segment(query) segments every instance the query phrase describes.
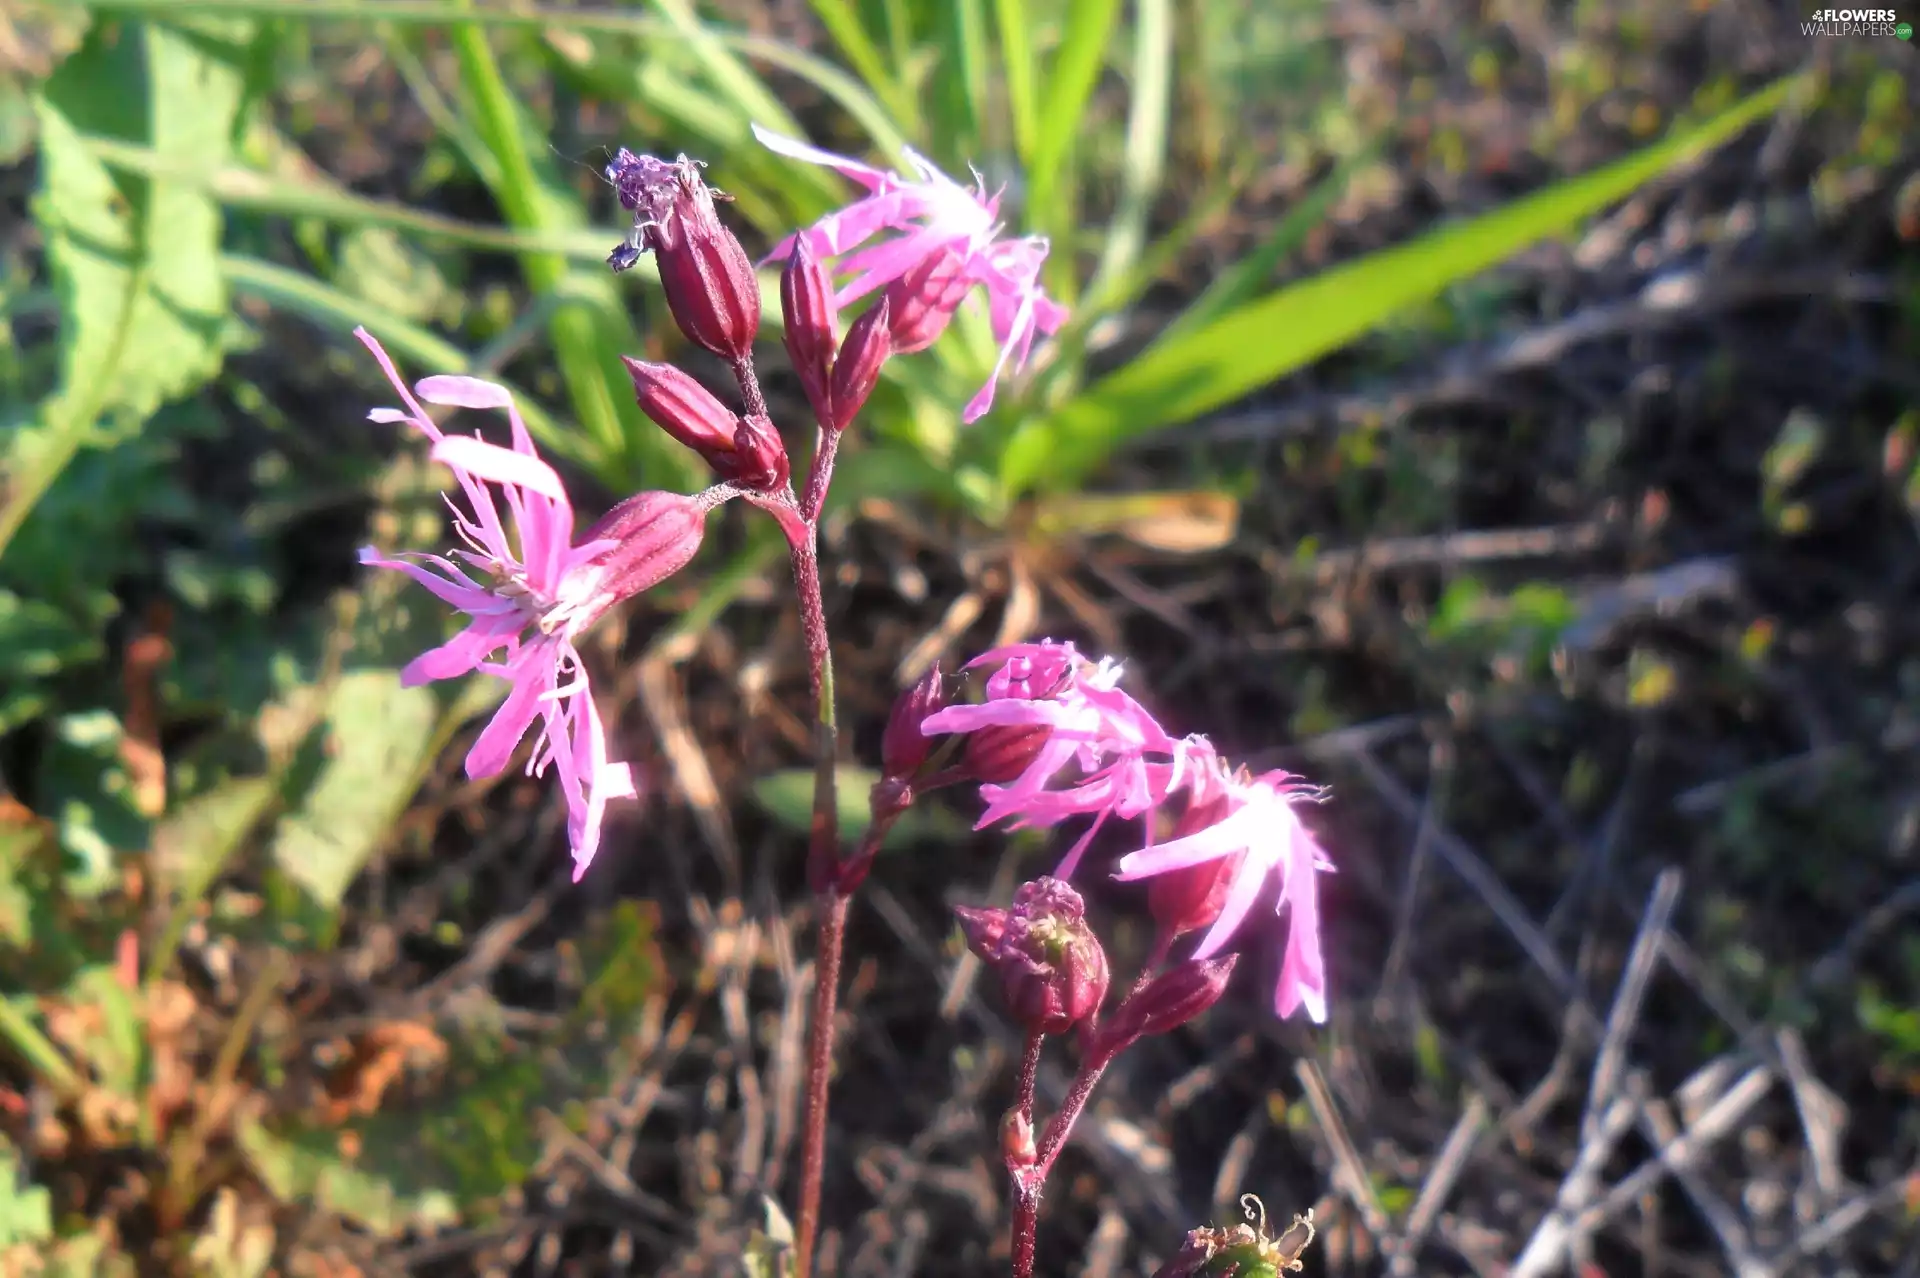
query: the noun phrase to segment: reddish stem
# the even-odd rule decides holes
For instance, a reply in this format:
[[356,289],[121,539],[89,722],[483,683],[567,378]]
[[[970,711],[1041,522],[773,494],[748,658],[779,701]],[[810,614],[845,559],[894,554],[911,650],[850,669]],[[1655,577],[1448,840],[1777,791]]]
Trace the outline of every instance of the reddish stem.
[[819,922],[815,979],[808,1046],[800,1194],[796,1225],[793,1278],[809,1278],[818,1228],[835,1018],[840,967],[850,898],[831,888],[818,900],[823,912]]
[[[1031,1278],[1034,1267],[1038,1209],[1043,1179],[1033,1175],[1034,1168],[1009,1164],[1009,1170],[1014,1198],[1014,1207],[1010,1235],[1015,1278]],[[1038,1029],[1029,1029],[1018,1081],[1016,1111],[1031,1129],[1039,1069],[1045,1036]]]

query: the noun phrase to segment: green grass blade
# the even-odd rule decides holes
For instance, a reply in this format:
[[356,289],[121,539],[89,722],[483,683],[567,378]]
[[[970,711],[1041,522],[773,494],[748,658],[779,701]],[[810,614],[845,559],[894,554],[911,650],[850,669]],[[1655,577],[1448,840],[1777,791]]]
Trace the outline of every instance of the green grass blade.
[[874,42],[849,0],[809,0],[811,7],[844,57],[869,88],[887,107],[909,134],[918,135],[920,126],[917,103],[912,95],[904,92],[900,81],[889,69],[889,61]]
[[988,86],[990,57],[983,0],[951,0],[949,15],[952,26],[951,46],[953,54],[942,97],[949,105],[938,140],[947,153],[961,160],[981,155],[989,113]]
[[[641,14],[605,9],[582,10],[529,5],[510,8],[466,8],[456,0],[79,0],[86,8],[100,13],[165,15],[172,18],[194,15],[241,15],[280,20],[380,22],[397,26],[450,26],[462,23],[535,31],[551,28],[586,35],[620,36],[716,48],[777,67],[807,81],[842,107],[883,152],[896,156],[907,140],[880,102],[856,79],[828,61],[774,39],[702,25],[689,19],[680,24]],[[776,99],[767,94],[757,99],[772,106],[774,115],[757,119],[771,127],[787,115]]]
[[1123,276],[1135,264],[1144,245],[1147,221],[1164,174],[1171,109],[1171,88],[1174,59],[1172,0],[1138,0],[1135,19],[1135,43],[1132,73],[1132,103],[1128,120],[1119,198],[1106,235],[1106,241],[1089,292],[1103,293],[1109,280]]
[[1571,228],[1675,164],[1697,157],[1781,106],[1796,82],[1778,82],[1707,122],[1584,176],[1562,182],[1489,213],[1323,273],[1234,310],[1198,330],[1156,347],[1044,418],[1028,422],[1017,431],[1000,458],[1000,480],[1009,497],[1038,488],[1059,489],[1077,484],[1123,442],[1135,435],[1192,419],[1273,381],[1362,335],[1398,311],[1431,298],[1541,239]]
[[1264,287],[1281,261],[1298,248],[1325,218],[1344,191],[1352,176],[1375,158],[1377,149],[1370,147],[1345,160],[1294,205],[1258,246],[1222,273],[1155,339],[1156,343],[1169,342],[1196,330],[1254,298]]
[[[382,311],[307,274],[252,257],[230,254],[221,256],[220,265],[233,291],[305,318],[321,328],[344,337],[363,324],[403,364],[420,370],[420,374],[437,373],[474,375],[501,382],[497,374],[476,362],[473,356],[425,328]],[[559,422],[523,389],[504,383],[514,396],[531,433],[545,450],[594,471],[608,463],[595,452],[588,436]]]
[[[609,464],[596,476],[616,491],[648,486],[692,484],[698,480],[687,457],[645,419],[629,395],[614,392],[626,382],[618,356],[642,348],[606,267],[582,267],[554,254],[526,253],[521,256],[523,272],[535,293],[560,295],[576,303],[557,308],[548,326],[557,362],[579,421]],[[452,40],[474,108],[475,126],[499,165],[499,180],[492,190],[508,222],[540,233],[583,224],[586,218],[577,196],[542,164],[537,170],[526,142],[531,128],[504,82],[483,28],[469,24],[452,29]]]
[[1119,13],[1119,0],[1070,0],[1063,41],[1048,71],[1045,98],[1028,167],[1027,218],[1029,225],[1058,235],[1069,229],[1070,213],[1064,198],[1071,185],[1065,170],[1074,139],[1085,125],[1085,109],[1102,68],[1104,56]]
[[1025,0],[995,0],[995,17],[1014,149],[1023,165],[1031,166],[1037,134],[1036,81],[1036,61],[1031,39],[1031,15]]

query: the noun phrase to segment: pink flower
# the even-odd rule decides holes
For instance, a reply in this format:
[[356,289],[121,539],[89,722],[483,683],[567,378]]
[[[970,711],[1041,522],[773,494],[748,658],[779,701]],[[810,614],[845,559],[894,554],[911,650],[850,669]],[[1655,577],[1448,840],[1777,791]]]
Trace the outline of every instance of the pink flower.
[[[987,290],[990,322],[1000,350],[992,375],[964,409],[963,420],[972,423],[991,408],[996,383],[1011,360],[1015,371],[1024,367],[1037,332],[1054,333],[1066,319],[1066,309],[1044,296],[1038,277],[1049,248],[1045,237],[999,240],[998,195],[986,196],[983,183],[969,189],[959,185],[910,148],[903,151],[916,176],[909,179],[753,126],[756,137],[771,150],[795,159],[829,167],[868,190],[868,195],[775,246],[769,259],[785,258],[801,236],[818,259],[838,258],[838,272],[852,278],[839,289],[835,299],[839,306],[891,285],[888,297],[896,324],[913,328],[895,333],[894,349],[904,352],[931,342],[965,291],[952,283],[979,284]],[[931,290],[939,295],[937,323],[926,324],[926,304],[896,292]],[[868,245],[885,230],[900,233]]]
[[1308,789],[1287,773],[1274,770],[1257,778],[1229,774],[1218,764],[1192,791],[1195,805],[1224,803],[1220,819],[1205,828],[1122,857],[1116,878],[1133,881],[1239,856],[1217,916],[1194,955],[1202,960],[1220,952],[1242,923],[1269,875],[1279,878],[1280,896],[1275,909],[1290,908],[1288,931],[1275,998],[1276,1013],[1284,1018],[1303,1005],[1314,1022],[1325,1020],[1326,977],[1319,943],[1316,874],[1333,868],[1314,837],[1301,821],[1295,807]]
[[[578,882],[596,852],[607,802],[637,796],[630,766],[608,760],[605,735],[574,640],[613,604],[660,581],[687,562],[700,545],[706,511],[733,492],[723,485],[698,498],[647,492],[620,504],[575,546],[571,505],[557,474],[540,459],[507,390],[497,384],[461,376],[425,377],[410,393],[381,345],[363,328],[355,333],[378,360],[407,409],[374,408],[368,416],[379,423],[406,422],[434,441],[431,457],[449,467],[465,494],[471,514],[453,505],[456,530],[466,546],[449,556],[409,553],[390,560],[369,545],[360,552],[361,563],[403,572],[472,619],[460,635],[410,661],[401,674],[407,687],[481,671],[510,682],[508,696],[468,753],[465,770],[474,779],[499,774],[535,720],[541,724],[527,772],[540,776],[553,765],[569,809],[568,829]],[[446,406],[506,409],[514,445],[508,450],[474,438],[442,434],[418,400]],[[511,536],[487,485],[500,487],[512,522]]]
[[[968,665],[1001,664],[986,681],[987,701],[976,705],[951,706],[923,720],[924,734],[1024,731],[1046,733],[1021,772],[1006,784],[983,783],[980,792],[987,806],[976,828],[1012,818],[1014,828],[1051,827],[1073,816],[1092,815],[1093,823],[1069,851],[1055,874],[1069,878],[1096,833],[1110,816],[1132,819],[1149,813],[1197,775],[1200,763],[1213,757],[1204,738],[1173,739],[1145,708],[1117,687],[1122,669],[1112,661],[1090,664],[1070,644],[1048,642],[1007,646],[981,655]],[[1071,764],[1075,780],[1061,789],[1048,787]]]

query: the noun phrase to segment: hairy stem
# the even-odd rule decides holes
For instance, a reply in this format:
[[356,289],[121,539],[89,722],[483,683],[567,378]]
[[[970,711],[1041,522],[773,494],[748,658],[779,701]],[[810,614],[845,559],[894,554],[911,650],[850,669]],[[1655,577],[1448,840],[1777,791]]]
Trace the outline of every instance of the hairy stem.
[[[1032,1168],[1016,1166],[1009,1162],[1014,1198],[1014,1208],[1011,1226],[1011,1245],[1015,1278],[1030,1278],[1034,1267],[1038,1209],[1041,1185],[1040,1178],[1031,1175]],[[1030,1029],[1027,1036],[1018,1082],[1016,1110],[1031,1132],[1038,1075],[1045,1035],[1037,1029]]]
[[816,771],[808,856],[809,879],[816,891],[820,910],[816,950],[816,976],[809,1033],[800,1191],[796,1225],[794,1278],[809,1278],[818,1228],[837,992],[849,899],[834,882],[839,860],[836,781],[837,730],[832,666],[812,520],[807,521],[807,538],[791,542],[791,558],[809,662],[810,685],[818,710],[815,733]]

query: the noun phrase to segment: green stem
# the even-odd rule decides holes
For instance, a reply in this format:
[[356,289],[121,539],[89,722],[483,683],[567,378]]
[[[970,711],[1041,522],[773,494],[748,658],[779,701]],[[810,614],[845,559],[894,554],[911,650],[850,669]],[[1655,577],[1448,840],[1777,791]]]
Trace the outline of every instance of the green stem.
[[11,1042],[15,1049],[31,1068],[59,1093],[66,1096],[77,1094],[82,1088],[82,1078],[64,1055],[39,1029],[30,1018],[8,999],[0,996],[0,1036]]

